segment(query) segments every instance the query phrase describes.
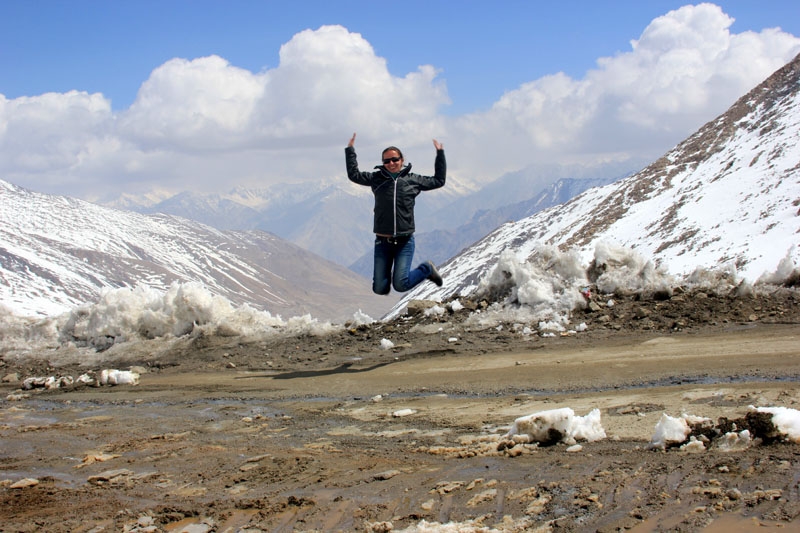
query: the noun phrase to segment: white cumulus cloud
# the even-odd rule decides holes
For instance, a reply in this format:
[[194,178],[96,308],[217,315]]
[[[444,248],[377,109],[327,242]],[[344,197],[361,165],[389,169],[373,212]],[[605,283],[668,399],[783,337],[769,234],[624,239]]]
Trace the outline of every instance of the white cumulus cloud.
[[713,3],[682,7],[653,20],[627,50],[597,60],[597,66],[578,79],[558,72],[530,81],[505,94],[486,111],[453,118],[442,113],[449,100],[445,77],[436,65],[423,65],[401,76],[393,75],[367,39],[338,25],[299,32],[281,47],[278,65],[256,73],[236,66],[219,56],[171,59],[153,70],[129,108],[115,113],[104,95],[73,91],[7,99],[0,94],[0,177],[29,188],[93,199],[161,189],[182,190],[226,190],[233,186],[344,177],[342,149],[353,132],[359,132],[357,146],[364,168],[377,160],[381,147],[398,144],[421,171],[432,166],[434,137],[445,143],[450,174],[468,181],[491,179],[534,163],[594,163],[629,159],[649,162],[695,130],[800,52],[800,39],[776,29],[731,34],[732,19]]
[[[596,60],[598,65],[579,80],[558,72],[527,83],[503,96],[489,111],[456,119],[449,134],[460,141],[449,144],[460,153],[454,161],[464,160],[468,165],[478,164],[479,172],[510,171],[537,161],[590,163],[640,157],[649,162],[729,107],[741,96],[800,53],[800,39],[776,29],[732,34],[729,29],[734,21],[715,4],[687,5],[653,20],[636,40],[632,41],[630,50]],[[476,161],[468,158],[471,153],[493,154]]]

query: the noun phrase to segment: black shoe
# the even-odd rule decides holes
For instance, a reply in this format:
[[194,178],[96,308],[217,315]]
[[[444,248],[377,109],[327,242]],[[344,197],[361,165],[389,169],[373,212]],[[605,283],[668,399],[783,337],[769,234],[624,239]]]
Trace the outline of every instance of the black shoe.
[[443,285],[443,280],[441,276],[435,266],[430,260],[426,262],[430,269],[430,273],[426,279],[430,280],[440,287]]

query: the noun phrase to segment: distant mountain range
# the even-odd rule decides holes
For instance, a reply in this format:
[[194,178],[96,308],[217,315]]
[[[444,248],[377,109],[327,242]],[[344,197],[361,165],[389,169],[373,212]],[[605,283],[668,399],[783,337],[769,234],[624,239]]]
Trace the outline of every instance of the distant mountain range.
[[426,283],[404,297],[397,309],[413,298],[445,298],[454,294],[468,294],[476,288],[478,280],[495,266],[502,251],[510,250],[523,259],[531,257],[542,243],[576,251],[589,266],[598,242],[615,243],[632,249],[675,275],[689,275],[698,268],[735,270],[738,276],[752,282],[787,265],[800,265],[800,66],[800,55],[738,101],[727,112],[707,124],[656,161],[634,175],[602,187],[589,189],[567,202],[500,227],[446,263],[441,270],[446,282],[441,289]]

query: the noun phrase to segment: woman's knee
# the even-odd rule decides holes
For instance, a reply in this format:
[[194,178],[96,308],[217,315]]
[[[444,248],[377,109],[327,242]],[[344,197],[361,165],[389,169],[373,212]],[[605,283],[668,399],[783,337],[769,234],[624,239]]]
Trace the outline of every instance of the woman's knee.
[[382,295],[386,295],[390,293],[390,286],[387,279],[387,281],[379,283],[373,281],[373,285],[372,289],[375,294]]
[[408,278],[398,279],[393,280],[392,285],[395,291],[400,292],[404,292],[408,291],[412,287],[409,287]]

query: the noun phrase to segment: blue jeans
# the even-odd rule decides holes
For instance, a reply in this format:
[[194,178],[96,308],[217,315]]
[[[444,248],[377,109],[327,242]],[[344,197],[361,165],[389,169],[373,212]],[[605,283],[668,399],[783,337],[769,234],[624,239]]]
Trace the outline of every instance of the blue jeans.
[[428,278],[431,273],[430,266],[424,262],[411,271],[411,265],[415,248],[414,235],[404,237],[391,238],[376,236],[374,251],[374,261],[373,292],[380,295],[390,294],[390,281],[395,290],[399,292],[406,292]]

